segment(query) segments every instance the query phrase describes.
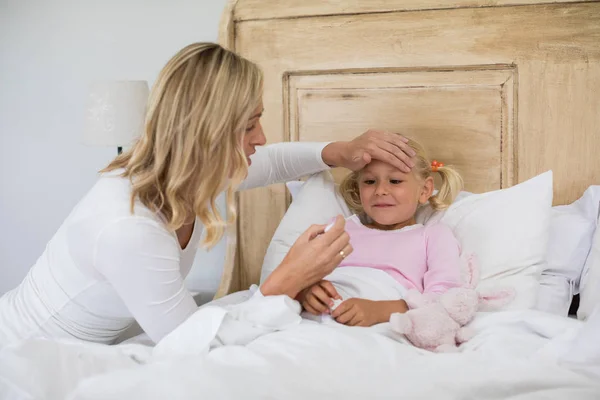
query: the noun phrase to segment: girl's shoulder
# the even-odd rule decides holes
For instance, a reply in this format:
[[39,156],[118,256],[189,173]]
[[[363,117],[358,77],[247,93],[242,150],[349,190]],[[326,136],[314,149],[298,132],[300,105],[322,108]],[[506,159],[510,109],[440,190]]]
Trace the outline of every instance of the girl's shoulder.
[[455,235],[452,229],[447,225],[440,222],[436,222],[425,226],[424,236],[425,242],[427,246],[435,246],[433,247],[444,246],[442,247],[450,246],[453,248],[456,246],[460,247],[458,239]]
[[450,237],[455,238],[454,234],[451,228],[447,225],[442,222],[438,221],[430,224],[424,225],[423,230],[424,234],[428,237]]

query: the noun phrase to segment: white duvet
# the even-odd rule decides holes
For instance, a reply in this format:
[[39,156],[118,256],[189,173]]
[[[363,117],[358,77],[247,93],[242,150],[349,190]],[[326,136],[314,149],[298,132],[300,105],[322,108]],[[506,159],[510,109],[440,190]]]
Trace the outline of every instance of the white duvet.
[[0,399],[123,399],[392,399],[600,399],[600,381],[592,365],[560,363],[561,355],[583,326],[581,322],[535,311],[507,311],[478,315],[472,325],[478,334],[455,354],[432,354],[413,347],[383,324],[370,328],[351,328],[336,324],[322,324],[299,317],[299,304],[283,296],[265,298],[245,292],[228,299],[249,299],[237,305],[225,305],[226,301],[215,302],[202,308],[155,347],[133,344],[110,346],[38,340],[27,341],[0,351]]

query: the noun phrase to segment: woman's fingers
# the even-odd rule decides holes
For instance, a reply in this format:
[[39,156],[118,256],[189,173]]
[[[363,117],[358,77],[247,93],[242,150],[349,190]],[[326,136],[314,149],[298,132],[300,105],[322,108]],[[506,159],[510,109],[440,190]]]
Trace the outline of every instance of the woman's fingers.
[[349,242],[340,252],[338,252],[339,255],[342,260],[344,259],[353,252],[353,248]]
[[324,225],[312,224],[299,238],[299,239],[303,239],[303,242],[307,242],[312,240],[321,234],[323,234],[326,225]]
[[338,215],[335,220],[331,228],[326,232],[325,231],[326,225],[322,225],[314,224],[309,227],[295,242],[309,242],[318,237],[319,237],[319,243],[326,246],[330,244],[342,234],[344,233],[345,224],[345,220],[343,216]]
[[[408,144],[408,139],[398,134],[386,131],[378,130],[369,130],[354,141],[358,149],[367,152],[371,159],[377,159],[390,164],[406,172],[410,172],[414,164],[412,159],[417,153]],[[371,161],[364,159],[367,163]]]
[[390,132],[382,131],[379,137],[380,139],[393,145],[410,157],[415,157],[416,153],[408,144],[408,140],[403,136],[399,134]]
[[390,151],[394,154],[401,155],[400,153],[404,153],[409,159],[415,156],[416,154],[415,150],[408,145],[408,139],[401,135],[396,133],[384,131],[376,131],[374,138],[389,144],[393,146],[393,149]]
[[324,246],[328,246],[332,243],[341,235],[345,233],[345,219],[340,215],[338,215],[335,220],[333,226],[326,232],[319,236],[319,243]]
[[327,232],[319,237],[317,242],[316,240],[313,246],[318,246],[316,250],[321,256],[321,261],[320,262],[325,271],[324,276],[328,275],[339,263],[353,251],[352,247],[349,243],[350,239],[348,233],[344,231],[345,221],[342,217],[338,217],[333,227]]
[[407,173],[411,170],[413,163],[410,157],[400,149],[396,148],[386,141],[378,140],[368,150],[372,158],[385,162]]
[[387,139],[397,137],[399,136],[395,134],[391,134],[388,138],[384,138],[376,141],[376,144],[383,150],[389,153],[392,157],[398,160],[405,166],[410,168],[414,167],[414,160],[412,159],[416,154],[414,150],[407,144],[401,141],[396,140],[397,142],[388,141]]
[[341,263],[343,259],[350,255],[354,251],[349,241],[349,236],[345,231],[340,237],[327,248],[323,250],[324,257],[327,259],[332,270]]

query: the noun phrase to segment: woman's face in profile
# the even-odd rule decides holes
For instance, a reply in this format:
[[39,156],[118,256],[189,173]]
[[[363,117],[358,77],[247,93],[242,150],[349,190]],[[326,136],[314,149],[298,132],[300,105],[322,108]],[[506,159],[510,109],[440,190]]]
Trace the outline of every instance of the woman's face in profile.
[[251,162],[250,156],[256,152],[256,146],[262,146],[266,144],[266,138],[263,131],[260,120],[264,111],[262,99],[261,99],[257,108],[253,112],[247,123],[242,143],[243,144],[243,148],[249,166]]

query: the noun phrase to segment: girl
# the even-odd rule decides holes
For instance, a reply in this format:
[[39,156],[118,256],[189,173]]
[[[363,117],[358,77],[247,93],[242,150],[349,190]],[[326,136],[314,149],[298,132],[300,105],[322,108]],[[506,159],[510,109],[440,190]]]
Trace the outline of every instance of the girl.
[[[346,227],[354,252],[345,257],[336,270],[325,279],[301,292],[298,298],[305,310],[312,314],[330,313],[337,322],[352,326],[368,326],[388,321],[392,313],[407,311],[407,304],[401,299],[407,289],[416,289],[422,292],[441,293],[452,287],[460,285],[460,247],[451,230],[441,223],[425,226],[416,222],[415,215],[419,207],[429,202],[435,210],[445,209],[451,204],[463,186],[462,178],[455,170],[436,161],[430,162],[422,146],[410,138],[408,144],[417,153],[414,158],[415,166],[411,172],[406,173],[384,162],[374,161],[362,169],[347,176],[340,186],[341,194],[354,215],[347,220]],[[439,192],[432,196],[434,188],[433,173],[440,174],[442,182]]]

